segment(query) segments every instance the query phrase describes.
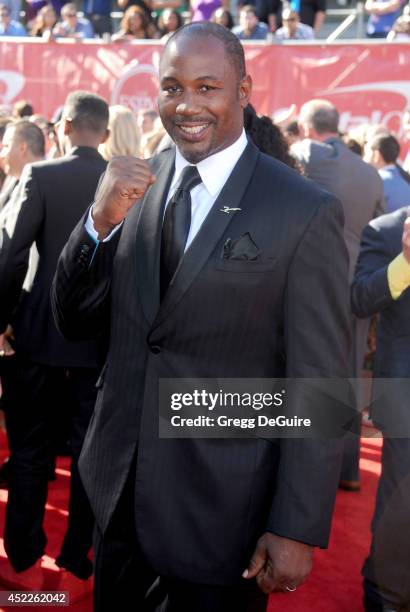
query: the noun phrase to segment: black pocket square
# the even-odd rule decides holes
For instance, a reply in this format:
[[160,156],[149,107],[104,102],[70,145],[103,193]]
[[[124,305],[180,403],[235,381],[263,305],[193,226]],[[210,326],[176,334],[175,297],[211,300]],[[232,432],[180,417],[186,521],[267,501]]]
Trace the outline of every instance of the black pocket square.
[[222,259],[239,260],[243,260],[254,261],[260,259],[261,251],[252,239],[251,235],[247,232],[238,238],[234,239],[228,238],[223,246]]

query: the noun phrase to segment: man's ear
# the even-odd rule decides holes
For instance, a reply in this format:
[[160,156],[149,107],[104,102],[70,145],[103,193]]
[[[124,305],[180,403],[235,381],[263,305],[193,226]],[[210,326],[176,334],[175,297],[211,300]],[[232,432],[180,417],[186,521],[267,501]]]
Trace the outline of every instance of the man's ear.
[[248,104],[250,100],[252,92],[252,80],[250,75],[246,75],[239,83],[239,96],[241,107],[244,109]]
[[105,143],[107,140],[110,134],[110,130],[111,129],[107,128],[101,139],[101,144]]
[[63,131],[64,135],[68,135],[72,132],[73,128],[72,123],[72,119],[70,118],[66,118],[62,120],[63,122]]
[[27,153],[28,147],[28,143],[25,141],[21,141],[19,144],[19,151],[22,156],[23,156]]

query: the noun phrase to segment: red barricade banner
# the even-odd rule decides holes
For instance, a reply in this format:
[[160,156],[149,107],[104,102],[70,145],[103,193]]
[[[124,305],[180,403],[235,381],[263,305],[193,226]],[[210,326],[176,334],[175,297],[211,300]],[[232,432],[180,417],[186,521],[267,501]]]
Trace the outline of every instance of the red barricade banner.
[[[286,109],[294,102],[299,108],[302,103],[314,97],[326,98],[337,106],[341,114],[341,131],[363,123],[381,123],[401,137],[400,119],[405,108],[410,106],[410,44],[369,43],[281,45],[245,45],[248,68],[254,82],[253,102],[259,113],[269,114]],[[11,104],[18,99],[28,99],[33,103],[35,111],[50,117],[63,103],[68,92],[78,89],[86,89],[100,94],[111,104],[123,103],[136,111],[140,108],[155,107],[158,84],[157,69],[162,46],[158,43],[127,44],[18,42],[8,39],[0,43],[0,104]]]

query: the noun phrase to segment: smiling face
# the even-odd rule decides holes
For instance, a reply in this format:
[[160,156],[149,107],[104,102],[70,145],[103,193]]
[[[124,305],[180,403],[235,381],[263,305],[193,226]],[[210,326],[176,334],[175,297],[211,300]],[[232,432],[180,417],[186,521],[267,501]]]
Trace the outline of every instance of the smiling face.
[[240,79],[234,64],[227,56],[223,42],[211,35],[196,35],[184,31],[167,45],[160,66],[160,92],[158,100],[159,111],[164,126],[184,157],[191,163],[195,164],[211,155],[228,147],[238,139],[243,129],[243,109],[249,101],[251,90],[251,81],[249,76]]

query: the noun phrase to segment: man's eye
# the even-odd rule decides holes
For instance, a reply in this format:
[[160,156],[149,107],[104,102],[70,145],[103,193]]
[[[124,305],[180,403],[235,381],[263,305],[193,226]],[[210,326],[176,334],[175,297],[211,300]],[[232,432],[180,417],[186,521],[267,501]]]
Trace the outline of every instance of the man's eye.
[[214,88],[208,85],[202,85],[200,88],[200,90],[201,92],[205,92],[213,90]]
[[177,93],[181,91],[181,89],[179,86],[175,85],[167,87],[163,90],[167,93],[173,94]]

